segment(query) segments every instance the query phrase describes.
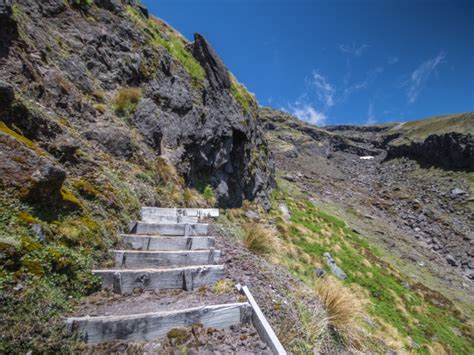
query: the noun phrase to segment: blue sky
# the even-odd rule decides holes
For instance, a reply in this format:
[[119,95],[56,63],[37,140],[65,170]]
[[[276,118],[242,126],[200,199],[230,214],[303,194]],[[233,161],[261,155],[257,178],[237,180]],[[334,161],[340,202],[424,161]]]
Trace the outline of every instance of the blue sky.
[[303,119],[319,125],[348,123],[361,124],[402,121],[436,115],[469,111],[474,111],[474,1],[446,0],[331,0],[142,0],[152,14],[163,19],[192,41],[194,31],[203,34],[211,43],[228,67],[249,90],[255,94],[260,104],[286,110]]

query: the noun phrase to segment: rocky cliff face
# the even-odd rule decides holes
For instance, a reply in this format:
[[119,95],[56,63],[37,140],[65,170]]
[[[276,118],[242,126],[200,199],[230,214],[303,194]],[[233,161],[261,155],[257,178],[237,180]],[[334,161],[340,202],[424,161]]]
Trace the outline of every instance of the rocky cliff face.
[[[19,0],[12,5],[7,1],[0,4],[2,26],[0,58],[1,66],[0,76],[4,93],[2,119],[9,128],[17,129],[26,137],[42,145],[49,154],[67,161],[67,151],[80,147],[83,140],[93,143],[99,149],[117,158],[128,160],[147,153],[161,155],[174,164],[189,186],[200,189],[208,185],[214,188],[219,206],[233,207],[241,205],[243,199],[258,200],[265,206],[269,206],[267,196],[273,184],[273,169],[271,157],[260,129],[255,99],[231,77],[226,67],[205,38],[197,34],[191,44],[162,21],[149,17],[146,9],[132,1],[98,0],[92,5],[85,1],[49,0],[45,1]],[[34,105],[38,107],[44,114],[34,114]]]
[[474,172],[474,135],[452,132],[439,135],[437,134],[429,135],[423,142],[413,142],[406,144],[395,145],[388,142],[388,150],[387,159],[405,157],[416,160],[421,164],[425,166],[434,166],[449,170],[459,170],[463,171]]
[[107,265],[108,250],[119,246],[118,233],[127,230],[127,223],[136,218],[140,204],[170,207],[240,206],[244,199],[253,200],[268,208],[268,195],[274,183],[272,159],[261,129],[256,100],[230,73],[205,38],[199,35],[190,43],[165,23],[148,15],[148,11],[133,0],[44,0],[0,1],[0,314],[2,314],[0,352],[27,352],[32,349],[44,353],[70,352],[71,340],[62,338],[63,316],[77,299],[95,290],[99,283],[90,273],[91,268]]

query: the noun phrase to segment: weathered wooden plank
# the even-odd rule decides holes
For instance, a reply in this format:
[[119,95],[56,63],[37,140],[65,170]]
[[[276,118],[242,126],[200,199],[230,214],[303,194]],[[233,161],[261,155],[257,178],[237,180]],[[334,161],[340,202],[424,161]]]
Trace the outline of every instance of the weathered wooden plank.
[[200,222],[198,217],[178,216],[163,216],[146,214],[142,214],[141,222],[154,223],[189,223],[196,223]]
[[147,207],[142,207],[141,212],[142,217],[157,216],[167,216],[174,217],[178,216],[197,217],[219,217],[219,209],[213,208],[169,208]]
[[164,337],[171,329],[176,328],[189,327],[195,324],[202,324],[206,327],[210,327],[222,329],[245,322],[247,318],[246,314],[251,310],[251,306],[246,302],[244,303],[238,303],[198,307],[175,311],[150,313],[122,316],[74,317],[67,319],[66,324],[70,332],[77,330],[82,340],[88,343],[96,343],[115,340],[152,341]]
[[200,235],[204,236],[208,234],[208,224],[202,224],[198,223],[186,224],[164,223],[157,223],[137,222],[134,231],[137,234],[152,234],[164,236],[187,236]]
[[218,263],[220,258],[220,250],[195,250],[173,251],[144,251],[116,250],[112,251],[115,255],[116,267],[123,268],[130,268],[134,269],[141,268],[167,267],[178,266],[208,265]]
[[[103,288],[111,288],[118,293],[130,293],[136,288],[147,290],[174,289],[182,289],[191,290],[194,288],[213,284],[224,277],[224,265],[204,265],[202,266],[180,267],[165,269],[124,269],[102,270],[93,270],[93,273],[101,278]],[[117,284],[120,278],[120,286]]]
[[199,250],[208,249],[215,246],[215,237],[186,237],[186,238],[178,236],[158,237],[142,235],[125,234],[121,236],[124,242],[133,250],[159,250],[163,251],[186,250]]
[[247,297],[248,301],[252,308],[252,322],[257,331],[261,338],[270,348],[274,354],[282,355],[286,355],[287,353],[268,322],[247,286],[241,286],[240,284],[236,287]]

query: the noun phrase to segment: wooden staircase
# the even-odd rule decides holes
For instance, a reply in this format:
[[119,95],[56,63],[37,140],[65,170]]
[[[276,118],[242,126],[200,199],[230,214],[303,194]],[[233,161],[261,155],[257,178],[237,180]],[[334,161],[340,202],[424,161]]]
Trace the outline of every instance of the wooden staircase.
[[[217,217],[219,213],[218,209],[186,209],[143,207],[141,221],[135,223],[131,230],[131,234],[125,234],[121,236],[128,249],[124,250],[113,250],[116,268],[92,271],[102,279],[102,287],[113,289],[116,293],[127,294],[137,289],[148,290],[178,289],[190,291],[203,286],[210,286],[224,277],[224,265],[219,265],[220,251],[214,248],[215,238],[208,235],[208,225],[199,221],[206,217]],[[136,314],[83,316],[68,318],[66,322],[70,331],[77,331],[82,340],[88,343],[95,343],[115,340],[152,341],[164,336],[173,328],[189,327],[198,322],[206,327],[225,328],[235,325],[251,322],[252,309],[248,301],[238,303],[206,305],[184,309]]]

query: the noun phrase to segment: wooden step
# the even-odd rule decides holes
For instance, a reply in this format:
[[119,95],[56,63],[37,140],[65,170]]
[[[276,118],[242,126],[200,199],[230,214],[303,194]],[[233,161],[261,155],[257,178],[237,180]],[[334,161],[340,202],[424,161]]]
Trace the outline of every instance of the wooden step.
[[215,250],[212,248],[208,250],[196,250],[174,251],[142,251],[120,250],[114,250],[116,267],[121,268],[130,268],[134,269],[141,268],[169,267],[180,266],[205,265],[218,263],[220,258],[220,250]]
[[191,308],[175,311],[150,313],[131,315],[114,316],[74,317],[67,319],[66,324],[68,328],[69,332],[78,332],[81,339],[88,343],[96,343],[117,340],[153,341],[163,337],[173,328],[191,327],[194,324],[201,324],[207,327],[223,329],[234,325],[250,323],[251,311],[251,306],[246,302],[244,303],[238,303],[215,305]]
[[124,242],[133,250],[159,250],[163,251],[184,250],[199,250],[212,248],[215,244],[215,238],[213,237],[164,237],[158,237],[143,235],[125,234],[121,236]]
[[168,208],[146,207],[142,207],[141,212],[142,219],[150,217],[159,216],[166,216],[175,217],[179,216],[198,217],[219,217],[219,209],[213,208]]
[[208,234],[208,224],[202,224],[198,223],[186,224],[164,223],[157,223],[137,222],[132,229],[132,233],[136,234],[140,234],[168,236],[196,236],[200,235],[204,236]]
[[93,270],[93,273],[102,278],[102,288],[111,288],[117,293],[130,293],[137,288],[145,290],[176,289],[182,289],[189,291],[204,286],[213,284],[224,277],[224,265],[205,265],[201,266],[181,267],[165,269],[126,269],[104,270]]
[[176,223],[185,224],[196,223],[200,222],[198,217],[178,216],[172,216],[146,215],[142,215],[141,221],[143,222],[152,223],[173,223],[178,224]]

